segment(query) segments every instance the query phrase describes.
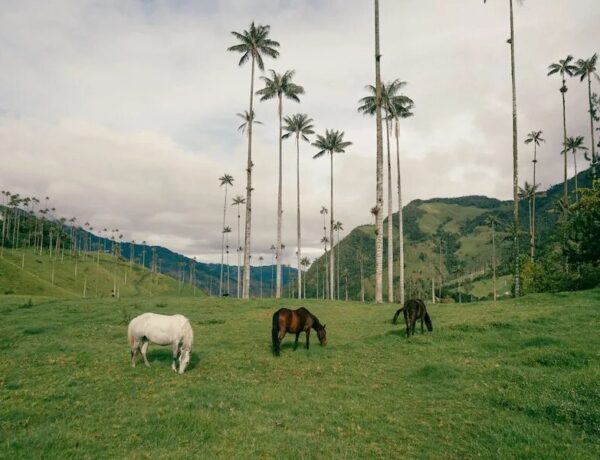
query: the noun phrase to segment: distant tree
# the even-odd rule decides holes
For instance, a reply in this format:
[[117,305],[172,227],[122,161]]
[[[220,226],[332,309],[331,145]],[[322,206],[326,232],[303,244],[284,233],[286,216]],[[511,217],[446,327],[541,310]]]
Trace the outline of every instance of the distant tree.
[[230,293],[230,275],[229,254],[229,234],[232,230],[230,226],[226,226],[223,230],[223,234],[225,235],[226,243],[226,262],[227,270],[226,277],[227,295],[231,294]]
[[[251,59],[251,76],[249,114],[254,114],[253,105],[254,97],[254,82],[255,64],[257,64],[260,70],[264,71],[263,55],[276,59],[280,53],[275,49],[280,46],[278,42],[271,40],[269,37],[270,26],[256,25],[252,22],[248,30],[244,30],[242,33],[232,32],[232,35],[238,40],[238,44],[228,48],[228,51],[237,52],[242,54],[239,64],[240,66]],[[253,122],[248,125],[248,156],[247,160],[246,209],[245,237],[244,252],[243,298],[249,298],[250,294],[250,266],[251,244],[251,206],[252,180],[252,170],[253,166],[252,157],[252,128]]]
[[571,152],[573,155],[574,165],[575,191],[575,195],[576,203],[578,200],[578,189],[577,164],[576,155],[578,151],[587,151],[588,149],[584,145],[584,136],[578,136],[576,137],[568,137],[565,144],[564,153],[566,157],[566,152]]
[[277,227],[277,246],[276,259],[277,263],[276,282],[276,298],[281,298],[282,278],[281,255],[282,209],[282,128],[283,97],[296,102],[300,102],[299,95],[304,94],[304,89],[299,85],[292,82],[295,73],[293,70],[289,70],[282,74],[270,69],[270,77],[262,76],[261,78],[265,84],[264,88],[260,89],[256,94],[260,96],[260,100],[264,101],[277,98],[278,104],[278,116],[279,124],[278,139],[279,153],[278,158],[279,162],[278,175]]
[[[320,242],[324,242],[324,239],[328,241],[327,236],[327,230],[326,217],[328,214],[328,209],[324,206],[322,206],[320,212],[323,217],[323,237]],[[327,244],[325,244],[325,248],[324,252],[325,256],[325,269],[327,272],[328,261]],[[327,277],[325,277],[325,282],[323,285],[323,298],[327,297]]]
[[[525,144],[529,144],[532,143],[534,147],[533,168],[533,186],[538,187],[536,180],[536,166],[538,161],[537,158],[537,148],[541,143],[546,141],[541,137],[543,133],[540,129],[540,131],[531,131],[527,136],[525,140]],[[536,208],[535,204],[536,194],[533,195],[532,210],[532,219],[531,242],[531,252],[530,254],[533,261],[535,258],[535,238],[536,234],[535,227],[535,216]]]
[[236,249],[237,257],[237,297],[240,298],[241,277],[240,274],[241,267],[240,258],[242,250],[240,239],[240,205],[245,204],[245,198],[241,195],[237,195],[233,200],[232,206],[237,206],[237,245]]
[[[303,257],[301,261],[301,267],[305,273],[307,269],[310,265],[310,259],[307,257]],[[303,295],[302,297],[306,299],[306,275],[301,278],[303,282]]]
[[[228,186],[233,186],[234,179],[230,174],[225,174],[219,178],[220,186],[224,186],[225,188],[224,202],[223,215],[222,229],[225,229],[226,225],[227,194]],[[224,253],[225,233],[226,232],[222,231],[221,252],[221,262],[220,275],[219,292],[219,296],[223,296],[223,282],[224,260]]]
[[519,195],[520,199],[528,201],[528,213],[529,225],[528,229],[530,250],[530,254],[533,254],[533,234],[534,224],[533,203],[537,190],[536,186],[525,181],[523,188],[520,188]]
[[[565,75],[572,77],[578,69],[573,63],[572,65],[573,56],[569,55],[564,59],[558,61],[560,62],[551,64],[548,69],[548,76],[559,74],[562,80],[560,91],[562,99],[563,117],[563,146],[567,144],[566,112],[565,95],[568,90],[566,83]],[[564,194],[563,199],[568,204],[567,162],[567,156],[564,154]],[[564,153],[564,149],[561,153]]]
[[600,80],[600,78],[596,72],[597,68],[598,54],[594,53],[592,57],[588,59],[577,59],[577,66],[576,75],[580,77],[580,82],[587,78],[588,86],[588,97],[590,121],[591,149],[591,155],[592,177],[594,181],[596,178],[596,165],[598,161],[595,150],[594,121],[599,115],[595,112],[593,101],[593,94],[591,88],[591,76],[594,75]]
[[298,295],[298,299],[302,298],[302,268],[301,264],[302,260],[301,221],[300,190],[300,178],[299,145],[301,139],[306,142],[310,142],[308,136],[314,134],[312,122],[314,121],[305,114],[297,114],[283,118],[286,124],[283,128],[286,132],[282,137],[286,139],[294,134],[296,142],[297,163],[296,167],[297,175],[297,241]]
[[[334,194],[333,189],[333,157],[334,153],[344,153],[346,148],[353,144],[351,142],[343,140],[344,132],[332,130],[326,130],[325,135],[318,135],[312,145],[320,151],[312,157],[315,159],[319,158],[328,153],[330,157],[330,240],[333,245],[333,229],[334,215],[333,198]],[[332,250],[330,256],[330,299],[334,301],[335,283],[335,279],[334,264],[335,258]]]

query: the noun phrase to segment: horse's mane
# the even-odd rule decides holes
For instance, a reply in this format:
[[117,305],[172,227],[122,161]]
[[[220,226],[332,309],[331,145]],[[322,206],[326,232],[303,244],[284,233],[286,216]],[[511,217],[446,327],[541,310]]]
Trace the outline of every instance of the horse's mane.
[[310,313],[310,315],[312,318],[313,322],[313,326],[315,330],[322,329],[323,327],[319,320],[314,314]]
[[189,350],[191,350],[193,342],[193,331],[190,324],[188,319],[186,317],[185,320],[184,324],[182,328],[183,333],[182,340],[182,348]]

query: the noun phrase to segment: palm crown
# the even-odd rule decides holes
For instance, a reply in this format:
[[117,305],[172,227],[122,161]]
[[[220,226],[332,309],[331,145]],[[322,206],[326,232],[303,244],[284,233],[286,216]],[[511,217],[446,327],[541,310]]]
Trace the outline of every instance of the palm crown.
[[224,174],[223,176],[219,178],[220,184],[221,186],[225,185],[229,185],[232,186],[234,179],[231,175],[227,174]]
[[583,81],[587,77],[593,75],[597,76],[595,77],[600,80],[600,78],[596,72],[597,68],[596,68],[598,56],[596,52],[592,57],[586,60],[582,59],[577,59],[577,69],[575,73],[576,76],[580,76],[580,80]]
[[568,137],[566,140],[565,147],[564,151],[569,151],[574,154],[576,154],[578,150],[589,150],[583,145],[584,141],[584,136],[578,136],[576,137]]
[[540,142],[545,142],[545,139],[542,138],[543,131],[539,130],[541,131],[531,131],[527,136],[525,140],[525,144],[536,143],[534,144],[538,146],[542,143]]
[[245,199],[242,195],[237,195],[237,196],[233,198],[232,206],[234,205],[238,205],[245,204],[246,200]]
[[[573,59],[574,59],[572,55],[569,55],[564,59],[558,61],[560,62],[551,64],[548,68],[548,76],[555,74],[560,74],[564,83],[565,79],[565,74],[571,77],[574,75],[578,68],[572,63]],[[561,91],[567,91],[563,84]]]
[[[406,82],[397,79],[381,85],[381,93],[382,107],[387,113],[393,117],[402,117],[403,107],[412,106],[414,102],[406,96],[399,94],[400,89],[406,85]],[[366,88],[370,95],[360,99],[358,111],[367,115],[374,115],[376,111],[376,87],[372,85],[367,85]]]
[[344,132],[340,132],[336,130],[332,130],[326,129],[325,136],[317,135],[316,141],[311,144],[321,150],[312,157],[316,159],[327,153],[344,153],[346,148],[352,144],[352,142],[346,141],[343,140]]
[[250,57],[254,57],[260,70],[264,70],[263,54],[276,59],[279,55],[279,51],[275,50],[281,45],[279,43],[268,38],[270,29],[270,26],[256,25],[253,21],[250,26],[249,30],[245,30],[241,33],[233,31],[232,35],[238,39],[239,44],[229,47],[227,51],[239,52],[243,54],[239,62],[240,66],[249,60]]
[[285,124],[282,129],[287,132],[281,136],[284,140],[288,138],[293,134],[307,142],[309,142],[308,136],[314,134],[313,125],[312,126],[313,119],[309,118],[307,114],[294,114],[296,115],[288,116],[284,117]]
[[304,90],[303,87],[292,82],[292,80],[296,72],[290,69],[282,74],[280,74],[271,69],[270,72],[271,77],[261,76],[261,79],[265,82],[265,87],[262,89],[257,91],[256,94],[261,96],[260,100],[263,101],[283,96],[296,102],[300,102],[298,95],[304,94]]
[[238,128],[238,130],[242,131],[242,134],[246,132],[250,123],[258,124],[262,124],[263,123],[255,119],[256,115],[253,109],[252,113],[253,112],[251,117],[250,114],[248,110],[246,110],[242,113],[237,113],[236,115],[241,118],[243,122]]

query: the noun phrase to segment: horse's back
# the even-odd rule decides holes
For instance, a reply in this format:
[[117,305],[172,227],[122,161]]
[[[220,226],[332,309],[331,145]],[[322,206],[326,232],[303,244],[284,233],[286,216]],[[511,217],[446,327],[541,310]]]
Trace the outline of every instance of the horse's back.
[[175,337],[179,334],[182,329],[190,327],[189,320],[184,316],[179,314],[171,315],[165,315],[148,312],[135,317],[129,324],[129,334],[138,338],[143,338],[160,345],[165,345],[171,343]]

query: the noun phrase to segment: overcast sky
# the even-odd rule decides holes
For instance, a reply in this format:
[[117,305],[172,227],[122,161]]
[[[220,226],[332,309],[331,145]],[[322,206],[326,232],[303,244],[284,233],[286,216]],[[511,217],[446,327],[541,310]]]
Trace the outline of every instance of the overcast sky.
[[[238,67],[239,56],[225,50],[236,42],[229,32],[247,29],[251,21],[271,25],[271,38],[282,43],[280,60],[266,60],[266,68],[296,69],[296,82],[306,88],[301,104],[284,101],[284,114],[303,112],[314,118],[317,133],[329,128],[344,130],[346,139],[353,142],[346,154],[335,156],[335,219],[343,222],[346,231],[372,220],[369,210],[375,203],[375,121],[356,113],[357,100],[365,95],[364,85],[374,82],[372,0],[309,0],[17,1],[1,0],[0,13],[0,188],[30,196],[49,197],[59,213],[99,228],[119,228],[127,238],[162,245],[203,261],[219,261],[223,194],[217,178],[226,172],[235,177],[233,194],[244,193],[246,140],[237,130],[240,120],[234,115],[248,108],[250,66]],[[414,199],[481,194],[508,200],[512,195],[511,111],[508,1],[492,0],[485,5],[479,0],[381,0],[382,78],[408,81],[405,93],[416,101],[415,117],[403,123],[401,139],[405,204]],[[517,78],[521,183],[531,176],[532,149],[522,143],[528,131],[542,129],[547,141],[539,151],[538,180],[544,188],[562,179],[562,116],[558,77],[546,77],[547,65],[570,54],[587,58],[600,49],[600,2],[596,0],[526,0],[515,12]],[[257,118],[265,124],[255,129],[254,158],[253,253],[270,261],[269,248],[276,238],[277,144],[276,104],[271,101],[256,104]],[[302,219],[305,253],[312,258],[319,254],[322,230],[321,205],[329,206],[329,170],[326,158],[313,160],[314,146],[301,145]],[[295,149],[291,140],[284,142],[284,238],[286,263],[292,260],[295,249]],[[575,79],[568,81],[567,126],[570,135],[583,135],[590,142],[586,86]],[[228,224],[236,228],[234,207],[228,206]]]

